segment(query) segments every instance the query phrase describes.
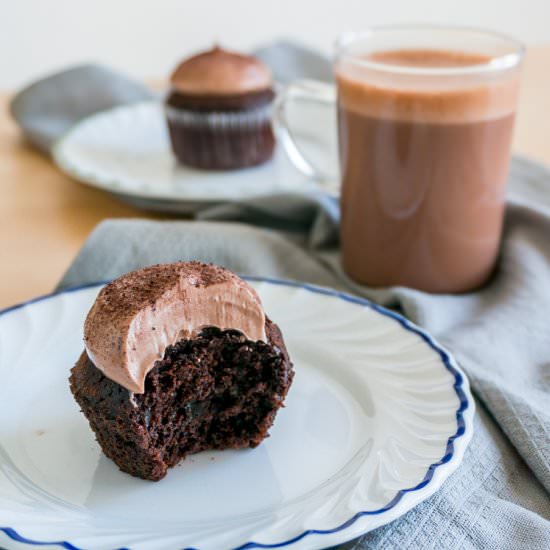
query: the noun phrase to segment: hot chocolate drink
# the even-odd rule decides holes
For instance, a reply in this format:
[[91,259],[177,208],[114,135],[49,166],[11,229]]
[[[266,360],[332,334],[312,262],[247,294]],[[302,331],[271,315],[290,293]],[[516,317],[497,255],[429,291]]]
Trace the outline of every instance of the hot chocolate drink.
[[[342,174],[342,199],[341,236],[344,268],[356,281],[372,286],[403,285],[434,292],[467,291],[483,283],[491,273],[498,253],[504,210],[504,198],[518,85],[517,68],[490,76],[474,69],[465,79],[461,72],[464,67],[486,66],[491,58],[475,54],[435,50],[393,50],[372,54],[366,59],[390,70],[378,70],[372,62],[367,68],[343,62],[337,65],[340,158]],[[405,70],[390,72],[393,64]],[[451,69],[443,73],[429,69],[442,68]],[[423,73],[413,69],[428,69]]]

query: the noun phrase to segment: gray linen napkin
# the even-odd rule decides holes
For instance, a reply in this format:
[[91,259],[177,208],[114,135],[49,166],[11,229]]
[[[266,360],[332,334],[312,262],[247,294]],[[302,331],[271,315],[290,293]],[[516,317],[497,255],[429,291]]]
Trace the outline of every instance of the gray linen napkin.
[[[509,206],[500,265],[492,281],[477,292],[461,295],[431,295],[402,287],[377,291],[353,284],[339,268],[336,230],[337,218],[319,197],[304,197],[299,204],[287,204],[288,198],[277,197],[248,204],[219,207],[199,214],[206,219],[220,218],[233,221],[161,222],[130,220],[106,220],[94,230],[61,282],[60,288],[113,278],[129,270],[152,263],[194,259],[215,262],[241,273],[295,279],[352,291],[400,309],[415,322],[429,330],[452,351],[469,376],[478,401],[474,437],[461,466],[435,495],[397,521],[368,534],[352,546],[356,548],[539,548],[550,549],[550,327],[547,320],[550,301],[550,172],[534,163],[516,158],[512,165]],[[240,222],[254,222],[265,227],[254,227]]]
[[17,94],[11,103],[10,108],[12,115],[19,125],[28,141],[43,152],[49,152],[54,143],[78,121],[100,111],[131,102],[149,99],[155,96],[145,86],[107,68],[97,65],[89,64],[74,67],[57,73],[31,84]]
[[[352,283],[340,269],[338,254],[338,205],[324,195],[270,197],[236,204],[221,205],[198,212],[199,222],[157,222],[133,220],[105,221],[94,230],[59,286],[63,288],[114,277],[127,271],[151,263],[190,259],[216,262],[240,273],[295,279],[345,289],[402,310],[411,319],[426,328],[451,349],[470,377],[478,402],[474,437],[462,464],[437,494],[398,520],[365,536],[351,548],[550,548],[550,326],[546,321],[550,300],[550,171],[524,159],[514,159],[511,172],[509,202],[501,260],[494,279],[479,291],[462,295],[432,295],[404,288],[373,290]],[[279,73],[283,68],[285,47],[292,67],[302,67],[302,76],[312,76],[307,70],[310,57],[294,46],[280,47],[275,57]],[[109,87],[109,80],[103,80],[100,85]]]
[[333,79],[331,66],[326,57],[314,50],[287,40],[281,40],[266,46],[257,48],[253,53],[269,66],[276,81],[285,84],[304,77],[326,81],[330,81]]

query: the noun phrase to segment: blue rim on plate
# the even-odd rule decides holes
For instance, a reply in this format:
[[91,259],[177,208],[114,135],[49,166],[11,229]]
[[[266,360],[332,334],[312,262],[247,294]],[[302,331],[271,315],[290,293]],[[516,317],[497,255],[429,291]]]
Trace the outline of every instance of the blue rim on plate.
[[[420,336],[433,350],[437,352],[446,368],[453,376],[455,381],[453,387],[459,400],[459,406],[456,412],[457,429],[455,433],[448,438],[445,453],[441,459],[429,466],[425,476],[416,486],[398,491],[394,498],[382,508],[375,510],[358,512],[349,519],[337,527],[328,530],[316,529],[309,529],[291,539],[278,543],[266,544],[250,541],[234,549],[239,550],[279,548],[295,543],[310,535],[323,535],[336,533],[349,527],[361,517],[366,516],[378,515],[386,512],[397,505],[407,493],[417,491],[429,484],[437,468],[451,460],[454,454],[454,441],[464,435],[466,426],[463,413],[469,408],[470,404],[464,388],[464,377],[453,365],[449,353],[436,343],[429,334],[409,321],[401,315],[372,302],[367,299],[358,297],[342,292],[295,281],[253,276],[243,276],[244,279],[255,282],[266,282],[271,284],[301,288],[314,293],[338,298],[373,310],[398,322],[403,328]],[[0,530],[14,541],[31,545],[40,546],[48,545],[61,547],[70,550],[84,550],[66,541],[37,541],[26,538],[20,534],[12,527],[4,527],[0,526]],[[101,285],[107,282],[94,282],[52,293],[0,310],[0,316],[34,303],[49,299],[61,294],[69,293]],[[122,547],[115,550],[130,550]],[[196,550],[192,548],[185,548],[181,550]]]

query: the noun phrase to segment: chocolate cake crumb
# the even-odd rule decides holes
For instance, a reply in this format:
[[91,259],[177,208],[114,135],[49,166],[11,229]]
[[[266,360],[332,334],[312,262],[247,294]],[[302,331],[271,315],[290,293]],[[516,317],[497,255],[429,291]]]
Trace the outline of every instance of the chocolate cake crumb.
[[184,339],[167,348],[163,357],[146,376],[144,394],[133,393],[105,376],[95,366],[84,351],[70,377],[71,389],[105,454],[115,462],[122,471],[144,479],[158,481],[166,475],[167,469],[174,466],[188,455],[210,449],[238,449],[255,447],[267,436],[278,409],[282,406],[294,374],[281,333],[277,326],[267,318],[265,326],[268,342],[248,340],[240,331],[206,327],[193,339]]

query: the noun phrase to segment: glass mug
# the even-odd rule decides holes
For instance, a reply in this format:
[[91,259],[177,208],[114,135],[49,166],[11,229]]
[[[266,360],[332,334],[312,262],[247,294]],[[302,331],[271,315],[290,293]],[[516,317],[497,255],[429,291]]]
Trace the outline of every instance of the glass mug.
[[275,109],[275,122],[283,145],[295,166],[305,174],[320,181],[331,180],[330,176],[307,156],[295,138],[288,120],[288,108],[294,102],[337,105],[341,223],[340,232],[343,268],[353,280],[373,287],[406,286],[430,292],[466,292],[483,284],[491,274],[498,254],[504,214],[506,184],[519,83],[519,74],[524,52],[523,45],[498,33],[458,27],[428,26],[393,26],[345,34],[337,41],[334,68],[336,87],[315,81],[300,81],[289,86],[280,96]]

